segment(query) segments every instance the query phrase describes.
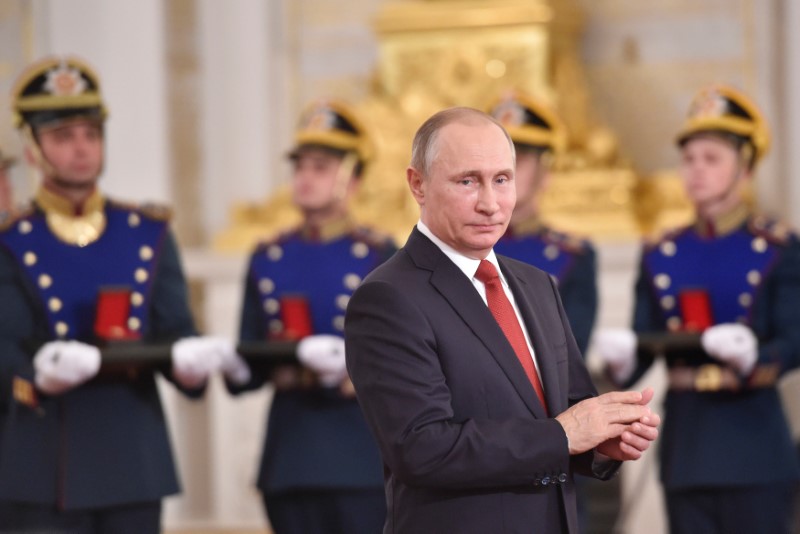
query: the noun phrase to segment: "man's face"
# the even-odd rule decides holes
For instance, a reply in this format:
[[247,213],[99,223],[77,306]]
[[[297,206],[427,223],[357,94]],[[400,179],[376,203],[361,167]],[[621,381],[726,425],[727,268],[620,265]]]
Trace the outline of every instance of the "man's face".
[[53,180],[66,187],[83,187],[95,184],[100,174],[103,163],[103,138],[102,125],[96,121],[84,120],[76,120],[48,126],[42,126],[37,129],[37,139],[43,157],[53,169],[54,176],[45,176],[45,180]]
[[409,185],[421,209],[421,218],[434,234],[460,253],[473,258],[483,260],[506,230],[516,201],[514,178],[514,162],[509,142],[500,128],[491,122],[480,120],[466,122],[454,122],[443,127],[439,132],[435,145],[434,159],[428,176],[422,177],[414,168],[408,171]]
[[339,175],[340,166],[342,162],[341,158],[324,150],[311,148],[300,150],[294,160],[293,189],[293,199],[296,206],[304,211],[317,211],[327,208],[343,199],[350,177],[342,184],[343,179]]
[[750,173],[742,166],[738,153],[731,144],[717,137],[708,135],[695,137],[686,142],[682,148],[680,170],[684,181],[686,192],[694,204],[701,205],[716,201],[727,196],[734,186],[734,182],[742,175]]

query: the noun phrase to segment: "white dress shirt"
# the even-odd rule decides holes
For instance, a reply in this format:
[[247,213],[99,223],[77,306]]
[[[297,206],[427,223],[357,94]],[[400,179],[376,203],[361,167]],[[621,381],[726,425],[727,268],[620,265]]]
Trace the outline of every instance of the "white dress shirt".
[[[465,275],[472,283],[484,302],[488,306],[486,295],[485,284],[479,280],[475,276],[481,260],[468,257],[460,253],[434,235],[430,229],[420,220],[417,224],[417,229],[434,243]],[[541,377],[531,339],[512,292],[498,263],[495,253],[492,249],[485,259],[494,265],[499,275],[504,291],[512,306],[523,333],[536,370],[543,388],[547,388]]]

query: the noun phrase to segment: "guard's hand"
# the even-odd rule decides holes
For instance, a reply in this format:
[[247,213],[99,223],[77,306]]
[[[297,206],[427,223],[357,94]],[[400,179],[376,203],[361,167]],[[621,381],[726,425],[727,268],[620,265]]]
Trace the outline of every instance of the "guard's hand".
[[233,342],[224,338],[215,338],[218,344],[217,348],[220,360],[220,370],[228,381],[235,385],[243,385],[249,382],[251,378],[251,371],[249,366],[245,360],[237,353]]
[[345,353],[345,343],[343,338],[332,335],[314,335],[305,337],[298,345],[297,350],[298,359],[302,364],[316,373],[321,385],[328,387],[338,386],[347,376]]
[[100,369],[101,359],[100,351],[97,347],[76,341],[51,341],[42,346],[35,355],[33,361],[35,372],[35,382],[38,389],[44,393],[51,395],[61,394],[85,382],[96,375]]
[[758,341],[751,329],[744,325],[733,323],[725,323],[710,327],[702,334],[701,343],[705,351],[712,357],[733,367],[742,375],[749,375],[758,359]]
[[597,331],[594,336],[594,344],[600,357],[607,366],[614,381],[618,383],[624,383],[632,376],[636,366],[636,352],[637,340],[636,335],[632,330],[623,328],[604,328]]
[[171,353],[172,359],[173,376],[183,386],[190,389],[197,388],[204,385],[211,373],[221,368],[223,352],[227,349],[226,340],[214,337],[196,336],[181,339],[173,344]]
[[[653,390],[648,388],[641,392],[635,391],[611,392],[579,402],[560,414],[555,418],[563,427],[568,439],[570,454],[579,454],[590,450],[607,441],[622,437],[625,431],[631,429],[633,423],[648,420],[643,426],[652,426],[661,422],[651,411],[647,405],[653,397]],[[650,435],[649,431],[637,428],[632,434],[636,437],[647,439]],[[623,442],[639,441],[632,439]],[[607,456],[615,457],[604,452]]]

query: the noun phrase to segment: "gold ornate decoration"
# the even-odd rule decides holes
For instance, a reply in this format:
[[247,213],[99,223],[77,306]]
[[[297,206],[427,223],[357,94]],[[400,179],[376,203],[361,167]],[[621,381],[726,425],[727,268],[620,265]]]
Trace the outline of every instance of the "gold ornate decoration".
[[[554,177],[541,205],[542,218],[563,230],[597,237],[638,237],[643,226],[655,225],[654,214],[633,200],[644,193],[632,168],[619,154],[616,136],[597,119],[592,107],[578,47],[585,20],[575,0],[396,0],[385,3],[373,25],[379,41],[379,60],[369,95],[357,107],[375,136],[375,157],[351,206],[355,219],[392,234],[401,244],[418,217],[418,207],[406,188],[405,169],[409,162],[411,141],[418,126],[437,110],[458,105],[486,109],[502,92],[514,89],[533,95],[554,107],[566,126],[570,143],[553,163]],[[292,206],[288,188],[282,188],[265,203],[235,207],[231,227],[216,238],[215,246],[222,249],[245,249],[258,237],[268,236],[299,222],[299,216]],[[663,207],[647,196],[655,207]]]

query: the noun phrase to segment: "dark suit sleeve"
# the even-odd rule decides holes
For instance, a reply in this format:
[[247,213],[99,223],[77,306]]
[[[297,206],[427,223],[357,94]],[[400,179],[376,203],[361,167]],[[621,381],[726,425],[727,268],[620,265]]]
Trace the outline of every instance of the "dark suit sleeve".
[[448,335],[443,330],[435,331],[425,312],[409,298],[409,292],[384,282],[367,282],[356,291],[348,306],[345,331],[348,369],[367,421],[379,444],[384,461],[399,481],[411,486],[461,489],[529,485],[542,473],[566,472],[570,465],[566,436],[560,424],[553,419],[536,419],[531,416],[502,419],[454,419],[450,390],[437,354],[438,336]]
[[566,279],[561,281],[559,292],[576,341],[581,353],[585,356],[596,317],[598,302],[598,294],[596,282],[596,254],[594,248],[587,245],[586,251],[576,256],[575,263]]

